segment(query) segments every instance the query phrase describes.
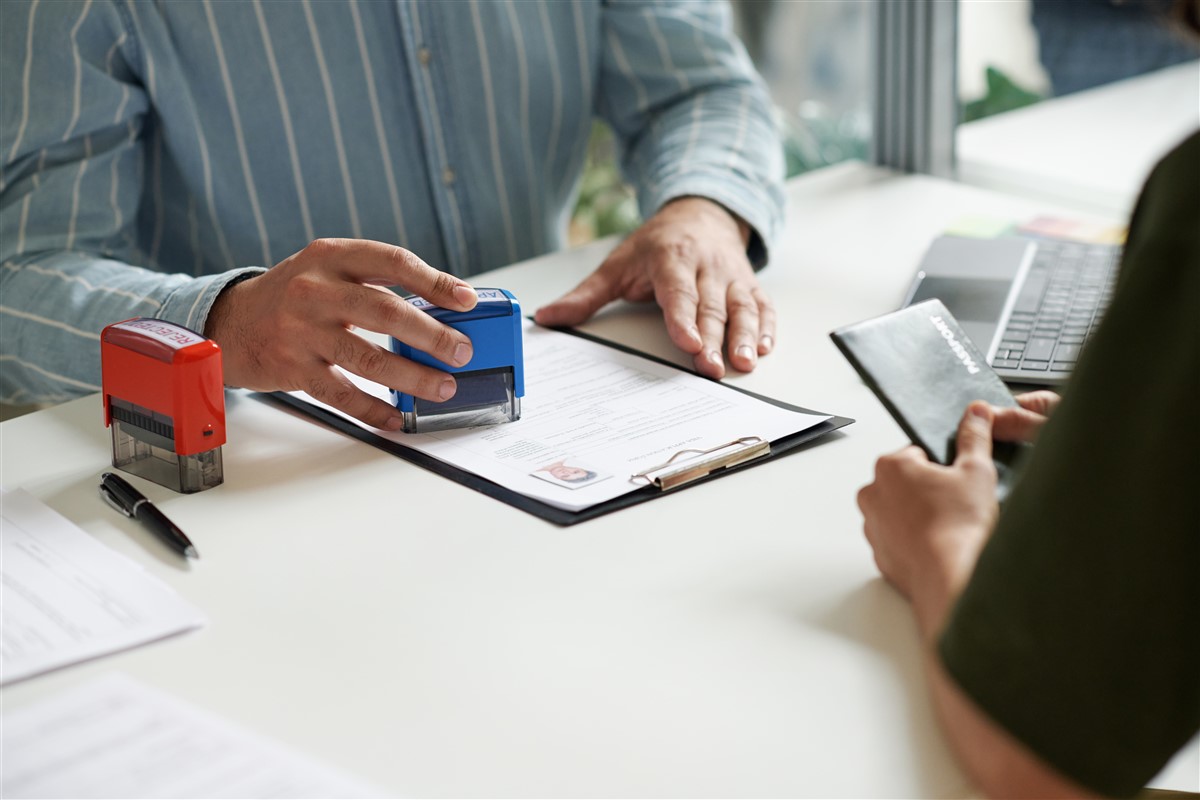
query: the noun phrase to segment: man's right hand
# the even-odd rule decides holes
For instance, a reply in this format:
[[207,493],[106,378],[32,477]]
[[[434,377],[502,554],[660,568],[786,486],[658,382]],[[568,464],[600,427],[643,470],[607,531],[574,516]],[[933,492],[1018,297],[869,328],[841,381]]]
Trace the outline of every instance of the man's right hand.
[[1049,390],[1040,390],[1015,396],[1020,407],[994,408],[993,436],[996,440],[1019,443],[1033,443],[1043,426],[1060,402],[1061,396]]
[[374,241],[347,239],[320,239],[262,274],[228,287],[219,295],[210,312],[204,333],[222,348],[225,384],[262,391],[303,391],[334,408],[375,427],[396,431],[402,426],[399,412],[390,404],[358,389],[335,365],[371,381],[432,401],[448,400],[456,391],[455,379],[447,373],[409,361],[352,333],[356,327],[393,336],[451,366],[463,366],[473,353],[469,338],[418,310],[385,287],[399,286],[439,306],[465,312],[477,303],[476,292],[464,281],[434,269],[406,249]]

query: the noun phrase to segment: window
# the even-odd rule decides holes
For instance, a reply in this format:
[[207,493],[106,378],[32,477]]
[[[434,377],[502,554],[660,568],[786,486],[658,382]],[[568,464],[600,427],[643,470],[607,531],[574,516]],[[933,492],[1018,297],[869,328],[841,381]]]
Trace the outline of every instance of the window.
[[1200,122],[1200,48],[1171,27],[1167,0],[1012,0],[1005,2],[958,0],[958,91],[961,123],[956,132],[957,172],[959,179],[986,187],[1033,196],[1112,216],[1126,216],[1151,166]]
[[872,0],[829,0],[810,2],[790,2],[786,0],[742,0],[733,4],[736,30],[765,82],[775,104],[785,146],[788,177],[849,159],[867,159],[871,134],[870,116],[871,48],[873,15]]

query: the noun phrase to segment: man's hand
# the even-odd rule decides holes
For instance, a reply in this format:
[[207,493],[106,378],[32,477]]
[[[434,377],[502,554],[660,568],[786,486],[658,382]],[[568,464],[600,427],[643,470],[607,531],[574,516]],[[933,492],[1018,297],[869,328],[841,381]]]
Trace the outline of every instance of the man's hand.
[[383,243],[362,240],[320,239],[259,276],[231,285],[219,295],[209,315],[205,333],[221,346],[226,384],[264,391],[300,390],[368,424],[390,430],[400,429],[402,418],[393,406],[358,389],[335,365],[367,379],[434,402],[451,398],[457,389],[453,376],[407,360],[352,333],[355,327],[394,336],[448,364],[458,367],[470,361],[472,350],[470,339],[403,301],[385,286],[400,286],[446,309],[469,310],[478,301],[474,290],[462,280],[433,269],[407,250]]
[[963,588],[999,513],[996,498],[997,475],[992,459],[993,410],[987,403],[977,402],[970,405],[958,428],[956,461],[949,467],[931,463],[922,451],[914,445],[878,460],[875,481],[858,492],[858,504],[864,515],[864,532],[874,551],[876,563],[884,577],[912,602],[923,634],[928,638],[937,634],[951,602]]
[[995,415],[993,430],[993,436],[995,440],[1021,443],[1033,443],[1048,418],[1057,407],[1061,399],[1059,395],[1049,390],[1041,390],[1016,396],[1019,408],[994,409]]
[[718,379],[725,375],[724,344],[731,366],[745,373],[755,368],[759,357],[770,352],[774,345],[776,319],[773,305],[760,286],[745,252],[750,228],[713,201],[695,197],[674,199],[620,244],[597,270],[566,295],[536,312],[536,322],[551,326],[579,325],[612,300],[646,301],[654,298],[662,309],[669,336],[680,349],[692,356],[697,372]]

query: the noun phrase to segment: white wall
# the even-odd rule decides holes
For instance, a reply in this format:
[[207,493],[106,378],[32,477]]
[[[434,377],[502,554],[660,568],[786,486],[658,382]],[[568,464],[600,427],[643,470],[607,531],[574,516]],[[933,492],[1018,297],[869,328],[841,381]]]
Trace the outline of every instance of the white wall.
[[975,100],[986,94],[985,69],[989,65],[997,68],[1023,88],[1042,93],[1049,92],[1049,80],[1039,61],[1036,35],[1030,21],[1030,0],[959,0],[959,57],[958,68],[959,96],[964,100]]

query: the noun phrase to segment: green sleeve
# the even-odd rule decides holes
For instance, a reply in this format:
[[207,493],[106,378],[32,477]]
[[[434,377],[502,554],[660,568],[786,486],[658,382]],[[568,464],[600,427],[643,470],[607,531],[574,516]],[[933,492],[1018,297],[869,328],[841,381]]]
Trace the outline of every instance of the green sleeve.
[[939,642],[939,653],[950,675],[987,714],[1059,771],[1092,790],[1111,795],[1134,795],[1200,727],[1200,135],[1195,135],[1163,160],[1145,187],[1134,218],[1114,299],[1012,493]]

